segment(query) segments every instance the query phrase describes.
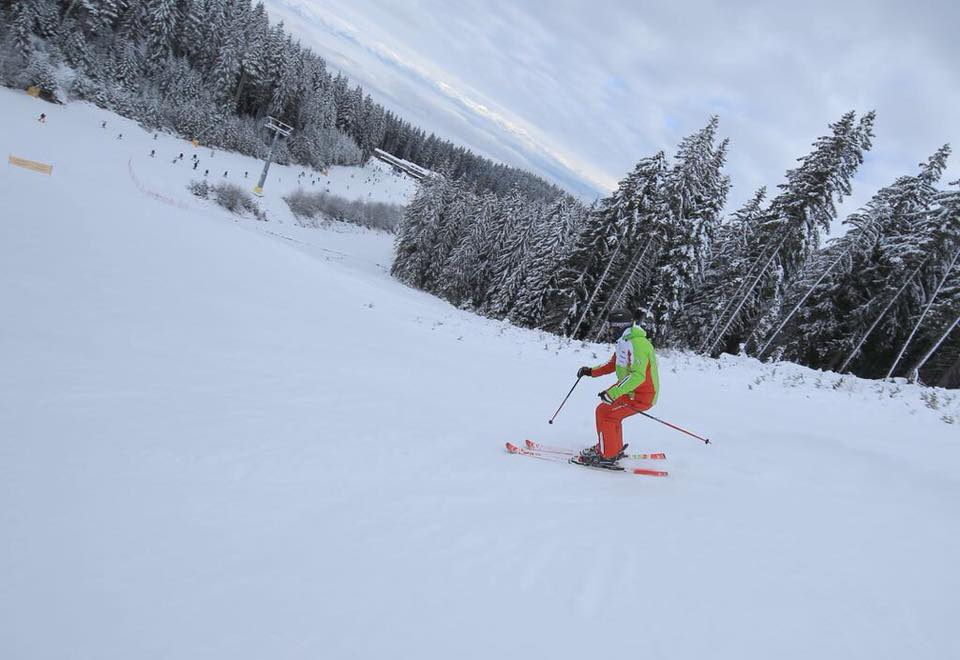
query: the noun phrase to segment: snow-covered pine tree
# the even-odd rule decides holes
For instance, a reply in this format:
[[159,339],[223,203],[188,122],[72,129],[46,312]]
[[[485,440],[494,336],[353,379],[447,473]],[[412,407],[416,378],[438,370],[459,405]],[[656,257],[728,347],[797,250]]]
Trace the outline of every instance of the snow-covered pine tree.
[[[773,326],[783,307],[786,289],[801,270],[807,259],[817,249],[822,234],[828,231],[836,215],[835,204],[850,193],[850,180],[863,160],[864,152],[870,148],[875,114],[871,111],[858,120],[852,110],[831,126],[831,135],[817,139],[812,152],[801,159],[798,167],[787,171],[785,183],[779,185],[780,192],[772,201],[758,232],[758,242],[762,256],[757,274],[753,276],[708,351],[719,348],[736,351],[742,345],[749,344],[749,349],[755,350]],[[736,326],[754,329],[749,333],[731,330]]]
[[[253,102],[255,95],[255,90],[264,84],[265,72],[266,67],[264,50],[269,31],[269,23],[265,8],[259,1],[250,13],[249,21],[245,31],[245,40],[241,56],[241,77],[237,87],[237,93],[235,99],[235,106],[239,112],[255,113],[255,106]],[[322,66],[323,59],[316,58]]]
[[945,145],[924,164],[918,176],[901,178],[888,204],[878,240],[867,261],[856,268],[851,285],[856,297],[850,309],[844,316],[850,330],[829,365],[844,371],[850,366],[863,375],[875,376],[883,374],[881,364],[890,364],[899,337],[903,340],[909,331],[910,319],[919,313],[943,268],[943,260],[950,258],[955,233],[942,226],[939,213],[930,211],[937,195],[935,187],[945,168],[950,149]]
[[503,318],[507,314],[522,283],[524,264],[536,221],[537,210],[518,188],[514,188],[500,207],[500,222],[496,226],[499,230],[494,237],[495,246],[489,253],[493,259],[490,282],[481,310],[486,315],[496,318]]
[[149,70],[153,73],[159,72],[166,64],[172,53],[173,40],[176,34],[179,17],[179,12],[177,0],[144,0],[147,20],[147,62]]
[[10,22],[15,50],[23,62],[27,61],[33,51],[33,33],[36,26],[38,12],[38,0],[22,0],[24,1],[13,2],[9,8],[10,16]]
[[428,255],[422,288],[435,293],[441,291],[445,283],[443,279],[447,263],[467,229],[469,201],[469,194],[463,181],[445,177],[440,185],[441,211],[432,233],[426,240]]
[[599,340],[610,312],[616,308],[625,307],[637,311],[642,310],[645,301],[649,300],[649,289],[653,285],[657,265],[671,233],[671,219],[663,208],[663,185],[666,174],[666,162],[653,161],[639,176],[633,192],[632,212],[636,229],[624,243],[620,260],[612,258],[609,264],[611,278],[604,288],[596,289],[597,295],[593,305],[599,309],[593,316],[586,337]]
[[128,8],[129,0],[88,0],[89,4],[93,5],[96,10],[96,15],[101,25],[109,31],[116,25],[124,11]]
[[[960,312],[960,264],[957,260],[960,253],[960,189],[953,188],[938,192],[928,215],[927,223],[936,229],[938,242],[943,246],[931,255],[934,259],[930,269],[940,279],[927,298],[922,314],[926,313],[922,323],[915,328],[912,351],[904,353],[904,363],[911,366],[904,372],[914,379],[920,369],[924,381],[952,387],[960,386],[960,331],[956,330],[956,320]],[[960,186],[960,181],[954,181],[950,186]],[[912,348],[905,344],[904,349]],[[948,256],[952,250],[953,257]]]
[[275,117],[282,118],[284,111],[288,104],[297,85],[294,69],[295,64],[294,55],[289,46],[287,38],[280,23],[268,34],[267,47],[271,54],[270,61],[271,84],[267,87],[270,91],[268,114]]
[[[683,329],[686,345],[703,352],[712,341],[715,334],[732,312],[759,265],[756,242],[759,226],[765,212],[763,205],[766,195],[766,187],[761,187],[753,196],[731,215],[729,219],[720,226],[701,282],[694,287],[685,303],[679,323]],[[734,331],[743,329],[736,327]]]
[[525,278],[508,317],[511,322],[528,327],[539,327],[544,318],[544,307],[549,290],[547,286],[552,275],[567,256],[576,238],[582,230],[587,211],[583,205],[567,195],[561,195],[548,206],[535,226],[529,249],[529,259],[525,269]]
[[[654,156],[642,159],[627,177],[620,182],[617,190],[587,216],[584,228],[567,257],[548,285],[549,290],[545,304],[544,327],[558,333],[579,337],[589,329],[611,294],[622,283],[641,240],[650,241],[650,223],[644,223],[648,211],[654,207],[667,165],[665,155],[661,152]],[[639,224],[645,224],[646,233],[642,237],[638,230]]]
[[407,207],[397,230],[394,245],[394,261],[391,268],[391,274],[398,279],[416,288],[424,288],[434,235],[440,222],[443,209],[443,180],[429,178],[422,181],[415,196]]
[[441,295],[455,305],[477,306],[482,299],[482,270],[486,260],[482,258],[484,247],[490,238],[493,213],[498,199],[491,192],[480,195],[469,195],[467,199],[465,229],[463,236],[445,264],[442,278]]
[[224,105],[226,110],[231,113],[235,111],[234,102],[238,92],[237,87],[239,79],[246,39],[245,28],[249,22],[249,0],[244,0],[226,8],[223,19],[222,36],[214,64],[209,76],[212,93],[219,103]]
[[[813,257],[787,294],[787,313],[758,352],[761,357],[774,341],[779,341],[783,356],[816,366],[827,366],[849,351],[890,298],[877,297],[891,274],[878,272],[887,241],[928,209],[936,193],[934,186],[942,173],[950,149],[940,148],[922,167],[919,174],[899,177],[894,183],[882,189],[862,208],[847,218],[848,232],[832,242]],[[903,241],[895,238],[893,244]]]
[[509,317],[517,300],[522,294],[534,260],[534,249],[538,233],[542,227],[545,210],[544,204],[538,200],[524,200],[514,221],[514,229],[508,236],[498,262],[498,270],[502,270],[506,276],[494,284],[494,291],[488,306],[488,312],[499,318]]
[[645,328],[663,344],[677,343],[679,338],[674,330],[674,318],[678,313],[685,297],[700,280],[709,260],[711,247],[730,186],[730,180],[722,171],[728,144],[726,140],[715,144],[718,118],[714,116],[704,128],[681,142],[672,167],[665,177],[660,198],[660,213],[665,217],[668,227],[666,242],[662,244],[653,285],[639,308],[645,311]]

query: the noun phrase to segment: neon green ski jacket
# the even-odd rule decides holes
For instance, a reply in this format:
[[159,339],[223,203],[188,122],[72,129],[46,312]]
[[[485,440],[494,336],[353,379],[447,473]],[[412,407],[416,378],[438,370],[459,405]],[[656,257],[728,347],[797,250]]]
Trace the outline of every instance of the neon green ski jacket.
[[656,402],[659,391],[659,381],[656,357],[652,343],[648,340],[643,329],[635,324],[625,330],[617,342],[614,354],[606,364],[592,368],[592,376],[599,376],[615,372],[618,379],[617,383],[606,391],[612,400],[629,393],[633,398],[646,400],[652,405]]

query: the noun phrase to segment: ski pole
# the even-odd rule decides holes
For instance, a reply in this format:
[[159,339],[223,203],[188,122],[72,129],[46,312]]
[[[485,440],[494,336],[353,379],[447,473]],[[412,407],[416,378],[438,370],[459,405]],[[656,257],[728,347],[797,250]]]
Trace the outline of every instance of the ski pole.
[[636,410],[642,415],[681,432],[700,440],[706,444],[710,444],[710,440],[693,433],[673,424],[660,419],[643,411]]
[[552,424],[554,420],[579,382],[581,378],[579,375],[574,384],[562,402],[553,416],[547,423]]

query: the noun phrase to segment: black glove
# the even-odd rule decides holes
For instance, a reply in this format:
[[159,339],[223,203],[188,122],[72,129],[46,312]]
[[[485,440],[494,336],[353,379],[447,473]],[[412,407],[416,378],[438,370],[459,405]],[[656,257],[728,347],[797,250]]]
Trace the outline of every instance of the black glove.
[[607,390],[603,390],[598,395],[601,400],[606,403],[611,404],[613,403],[613,399],[608,394]]
[[592,376],[592,368],[584,366],[579,369],[577,373],[578,378],[586,376]]

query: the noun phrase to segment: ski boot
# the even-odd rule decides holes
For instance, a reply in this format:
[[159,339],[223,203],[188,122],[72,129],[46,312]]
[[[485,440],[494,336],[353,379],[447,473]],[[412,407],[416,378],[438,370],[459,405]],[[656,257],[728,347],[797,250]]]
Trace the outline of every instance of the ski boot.
[[586,448],[580,451],[577,457],[579,461],[586,464],[591,463],[599,456],[598,447],[599,446],[595,445]]
[[608,458],[603,457],[599,452],[597,446],[592,446],[583,450],[575,457],[571,460],[582,465],[617,470],[621,470],[618,461],[625,455],[622,450],[616,457]]

